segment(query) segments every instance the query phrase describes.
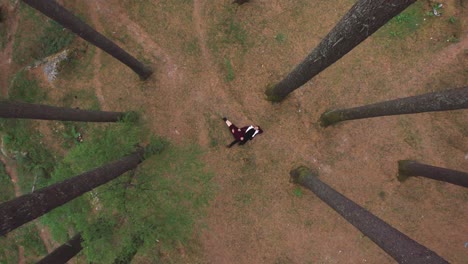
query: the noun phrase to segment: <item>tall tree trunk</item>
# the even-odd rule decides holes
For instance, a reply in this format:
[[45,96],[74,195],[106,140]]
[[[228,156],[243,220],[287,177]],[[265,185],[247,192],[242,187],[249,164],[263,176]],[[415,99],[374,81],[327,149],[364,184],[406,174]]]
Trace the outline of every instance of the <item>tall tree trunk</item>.
[[33,193],[27,194],[6,202],[0,204],[0,235],[4,235],[18,227],[43,215],[55,208],[62,205],[83,194],[91,190],[116,178],[122,174],[135,168],[144,158],[145,149],[141,148],[132,154],[93,170],[63,181],[41,189]]
[[64,244],[59,247],[49,254],[35,264],[65,264],[69,260],[79,253],[82,249],[81,243],[83,240],[81,234],[77,234],[72,238]]
[[266,94],[269,100],[275,102],[280,102],[290,93],[301,86],[349,52],[391,19],[416,1],[414,0],[358,0],[354,5],[344,16],[312,52],[291,72],[284,79],[274,86],[267,89]]
[[306,167],[302,166],[290,171],[291,179],[294,183],[299,184],[309,189],[323,201],[375,243],[399,263],[417,264],[448,263],[448,262],[429,249],[418,243],[385,222],[368,211],[347,198],[318,179],[316,174]]
[[399,172],[398,177],[399,181],[403,182],[408,178],[414,176],[419,176],[450,183],[468,188],[468,173],[429,165],[419,163],[415,161],[409,160],[399,160],[398,163],[398,170]]
[[103,50],[129,67],[143,79],[147,79],[152,74],[152,70],[136,59],[116,44],[104,36],[82,21],[77,17],[54,1],[52,0],[24,0],[22,1],[49,17],[78,35],[82,38]]
[[409,97],[396,99],[363,106],[346,109],[340,109],[328,111],[322,114],[320,118],[321,126],[325,127],[347,120],[361,119],[374,117],[396,115],[417,113],[439,111],[455,110],[468,108],[468,87],[462,87],[439,92],[430,93]]
[[121,112],[117,112],[95,111],[74,109],[72,108],[57,107],[45,105],[6,101],[0,101],[0,118],[11,118],[34,119],[49,120],[72,121],[95,122],[114,122],[118,121],[124,117],[125,113]]

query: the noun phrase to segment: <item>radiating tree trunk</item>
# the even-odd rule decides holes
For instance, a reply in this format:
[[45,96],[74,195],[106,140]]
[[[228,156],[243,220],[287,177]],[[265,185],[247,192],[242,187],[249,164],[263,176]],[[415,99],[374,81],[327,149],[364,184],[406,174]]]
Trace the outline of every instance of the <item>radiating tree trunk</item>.
[[147,79],[152,74],[152,70],[136,59],[116,44],[104,36],[82,21],[77,17],[54,1],[52,0],[24,0],[22,1],[49,17],[78,35],[82,38],[103,50],[129,67],[143,79]]
[[346,109],[340,109],[328,111],[322,114],[320,118],[321,126],[325,127],[347,120],[361,119],[374,117],[429,112],[455,110],[468,108],[468,87],[462,87],[439,92],[430,93],[409,97],[396,99],[363,106]]
[[18,227],[43,215],[55,208],[60,206],[85,193],[116,178],[126,172],[136,168],[139,163],[144,159],[144,149],[141,148],[132,154],[93,170],[52,185],[41,189],[33,193],[24,195],[9,201],[0,204],[0,235],[4,235]]
[[448,263],[448,262],[429,249],[418,243],[385,222],[368,211],[347,198],[318,179],[316,174],[306,167],[301,166],[291,171],[290,175],[293,182],[301,185],[309,189],[323,201],[359,230],[399,263],[417,264]]
[[114,122],[118,121],[124,117],[125,113],[121,112],[92,111],[88,110],[82,110],[70,108],[59,107],[37,104],[7,101],[0,101],[0,118],[9,118],[32,119],[49,120],[72,121],[95,122]]
[[42,259],[35,264],[65,264],[69,260],[79,253],[82,249],[81,243],[83,240],[81,234],[77,234],[67,242],[59,247]]
[[408,178],[414,176],[419,176],[446,182],[465,187],[468,187],[468,173],[429,165],[419,163],[415,161],[409,160],[399,160],[398,163],[398,168],[399,172],[398,177],[399,181],[403,182]]
[[240,5],[244,4],[245,3],[249,2],[249,0],[235,0],[231,3],[235,4],[233,3]]
[[275,102],[280,102],[290,93],[301,86],[349,52],[391,19],[416,1],[414,0],[358,0],[354,5],[344,16],[312,52],[291,72],[284,79],[274,86],[267,89],[266,94],[269,100]]

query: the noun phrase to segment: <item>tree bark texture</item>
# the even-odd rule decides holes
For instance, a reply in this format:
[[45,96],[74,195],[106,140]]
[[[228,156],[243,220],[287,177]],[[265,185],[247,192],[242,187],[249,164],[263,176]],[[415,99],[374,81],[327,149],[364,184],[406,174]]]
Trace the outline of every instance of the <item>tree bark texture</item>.
[[395,0],[391,1],[385,0],[358,0],[354,5],[310,54],[291,72],[281,81],[273,87],[267,89],[266,94],[269,100],[275,102],[280,102],[289,94],[304,84],[329,66],[333,64],[385,24],[392,18],[400,13],[416,0]]
[[6,202],[0,204],[0,235],[4,235],[18,227],[43,215],[55,208],[62,205],[83,194],[91,190],[116,178],[122,174],[137,167],[137,166],[144,158],[144,149],[141,148],[132,154],[93,170],[63,181],[41,189],[33,193],[27,194]]
[[22,0],[27,4],[36,9],[47,16],[78,35],[82,38],[103,50],[129,67],[143,79],[147,79],[152,74],[152,70],[136,59],[116,44],[98,32],[53,0]]
[[368,211],[347,198],[318,179],[316,175],[307,167],[301,166],[291,171],[290,175],[293,182],[301,185],[309,189],[344,218],[369,238],[399,263],[417,264],[448,263],[448,262],[429,249],[418,243],[385,222]]
[[79,253],[82,249],[81,243],[83,240],[81,234],[77,234],[67,242],[59,247],[39,261],[35,264],[65,264],[69,260]]
[[369,118],[383,116],[420,113],[424,112],[445,111],[463,109],[468,109],[468,86],[443,91],[424,94],[410,97],[402,98],[346,109],[340,109],[328,111],[322,114],[320,118],[320,122],[323,127],[335,124],[342,121],[349,120]]
[[468,188],[468,173],[429,165],[419,163],[415,161],[409,160],[399,160],[398,163],[398,167],[399,173],[398,178],[401,182],[412,176],[419,176],[450,183]]
[[49,120],[72,121],[95,122],[116,122],[123,118],[125,113],[121,112],[115,112],[95,111],[74,109],[72,108],[57,107],[45,105],[6,101],[0,101],[0,118],[11,118],[32,119]]

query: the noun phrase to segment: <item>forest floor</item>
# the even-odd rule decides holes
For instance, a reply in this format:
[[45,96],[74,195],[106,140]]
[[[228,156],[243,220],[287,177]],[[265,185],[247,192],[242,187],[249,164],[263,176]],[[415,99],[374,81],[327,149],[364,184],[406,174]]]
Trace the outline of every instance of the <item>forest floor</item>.
[[[468,191],[458,186],[417,178],[401,183],[396,180],[398,160],[413,159],[432,165],[468,171],[468,115],[462,111],[398,116],[349,121],[324,129],[318,125],[318,118],[325,110],[358,105],[468,85],[468,39],[466,8],[457,0],[443,0],[443,14],[439,17],[429,15],[432,2],[420,1],[414,9],[377,32],[340,60],[293,93],[279,105],[265,101],[264,92],[267,86],[278,81],[308,54],[351,6],[353,1],[278,1],[255,0],[239,7],[224,1],[193,0],[159,1],[99,0],[82,2],[60,1],[70,9],[82,15],[99,31],[154,68],[156,72],[144,83],[127,67],[100,50],[87,45],[86,54],[79,60],[76,72],[60,77],[51,84],[46,81],[40,69],[31,70],[47,89],[51,103],[59,105],[67,91],[84,91],[94,93],[101,109],[116,111],[138,110],[152,132],[180,145],[196,143],[203,147],[206,167],[215,173],[216,195],[210,204],[205,218],[198,220],[205,225],[194,233],[197,250],[183,249],[182,263],[394,263],[392,258],[310,192],[289,182],[289,171],[301,164],[316,169],[324,182],[418,242],[428,247],[452,263],[463,263],[468,257],[467,241]],[[225,147],[233,139],[222,120],[224,115],[239,126],[259,124],[265,132],[246,145],[229,149]],[[11,55],[13,47],[7,46],[0,54],[3,64]],[[146,263],[152,261],[138,254],[133,263]],[[14,73],[2,67],[1,85],[9,84],[3,72]],[[52,136],[51,127],[41,125],[41,133]]]

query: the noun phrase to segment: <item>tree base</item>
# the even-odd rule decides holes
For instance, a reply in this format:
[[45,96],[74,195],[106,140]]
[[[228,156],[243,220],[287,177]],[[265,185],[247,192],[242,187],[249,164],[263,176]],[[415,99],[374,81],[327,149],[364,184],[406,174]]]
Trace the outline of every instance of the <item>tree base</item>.
[[314,177],[318,177],[318,173],[312,171],[312,170],[305,166],[300,166],[290,171],[290,182],[297,184],[303,185],[307,180]]
[[146,66],[145,65],[143,71],[138,73],[138,74],[140,78],[140,80],[144,81],[148,79],[153,73],[153,71],[150,67]]
[[268,86],[265,92],[266,97],[267,95],[267,100],[273,103],[278,103],[282,101],[285,97],[280,96],[276,94],[275,89],[275,85],[272,85]]
[[408,178],[412,176],[408,170],[407,166],[415,162],[411,160],[401,160],[399,161],[398,162],[398,173],[397,178],[399,182],[403,182],[407,180]]
[[319,121],[320,121],[320,126],[325,127],[329,127],[327,126],[333,125],[339,122],[343,121],[342,118],[341,114],[335,110],[329,110],[331,111],[327,111],[322,114]]

